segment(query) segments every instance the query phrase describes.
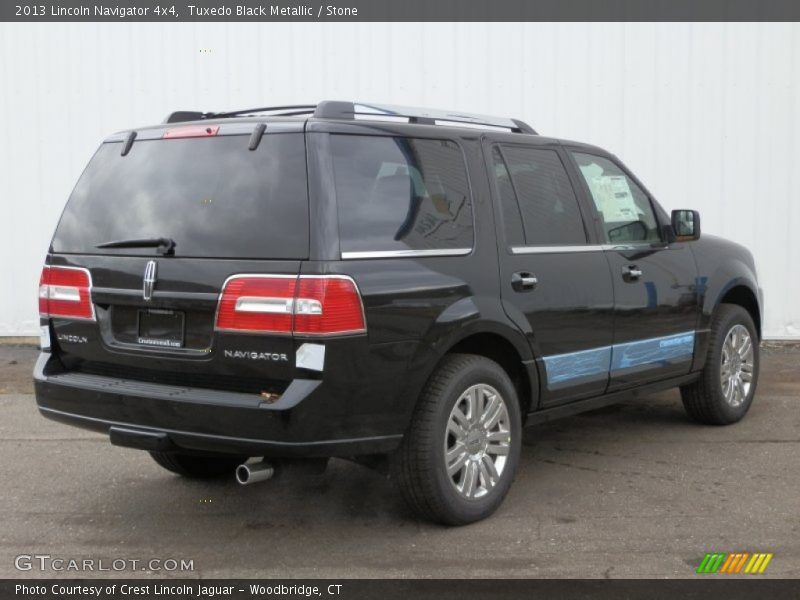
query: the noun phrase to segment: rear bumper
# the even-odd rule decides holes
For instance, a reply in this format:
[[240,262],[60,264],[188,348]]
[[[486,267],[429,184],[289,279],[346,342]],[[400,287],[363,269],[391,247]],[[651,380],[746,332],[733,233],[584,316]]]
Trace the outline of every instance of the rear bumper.
[[295,379],[276,402],[270,404],[258,395],[168,385],[62,371],[49,368],[52,355],[42,352],[35,367],[34,378],[36,400],[42,416],[82,428],[109,434],[115,443],[148,449],[205,451],[276,457],[315,457],[348,456],[389,452],[398,446],[403,435],[386,432],[385,423],[362,418],[348,418],[346,407],[329,394],[323,380]]

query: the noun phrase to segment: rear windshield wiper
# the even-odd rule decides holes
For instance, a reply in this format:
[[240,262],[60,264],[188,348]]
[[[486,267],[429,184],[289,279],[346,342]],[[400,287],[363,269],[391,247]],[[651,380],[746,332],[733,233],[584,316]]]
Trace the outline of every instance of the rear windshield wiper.
[[124,240],[108,241],[97,245],[96,248],[143,248],[156,247],[157,251],[164,255],[172,255],[176,246],[176,242],[170,238],[160,237],[162,238],[152,238]]

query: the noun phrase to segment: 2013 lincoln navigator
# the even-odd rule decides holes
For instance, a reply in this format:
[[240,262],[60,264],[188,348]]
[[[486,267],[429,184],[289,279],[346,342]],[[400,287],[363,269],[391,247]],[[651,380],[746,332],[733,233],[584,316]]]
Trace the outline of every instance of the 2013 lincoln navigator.
[[723,425],[741,420],[752,403],[758,378],[762,304],[752,254],[737,244],[701,233],[696,210],[664,211],[640,181],[612,154],[590,145],[543,137],[519,119],[327,100],[319,104],[215,113],[175,112],[163,124],[117,133],[103,142],[76,185],[52,239],[39,286],[42,352],[35,369],[36,400],[43,416],[108,434],[113,444],[148,450],[160,466],[190,478],[234,474],[243,484],[265,479],[284,464],[341,457],[389,470],[408,503],[424,517],[447,524],[465,524],[491,515],[507,494],[519,462],[522,427],[679,385],[687,414],[700,423]]

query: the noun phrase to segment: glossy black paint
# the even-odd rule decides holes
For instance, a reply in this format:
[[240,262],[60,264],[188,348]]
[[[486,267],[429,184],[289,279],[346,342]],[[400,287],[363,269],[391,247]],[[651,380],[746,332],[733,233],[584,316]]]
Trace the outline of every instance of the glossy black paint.
[[[614,294],[607,261],[602,251],[578,252],[553,249],[545,253],[515,253],[503,230],[499,202],[495,202],[494,218],[497,224],[498,251],[501,285],[501,297],[506,314],[525,335],[536,359],[542,383],[538,392],[539,400],[538,405],[544,407],[598,395],[604,393],[608,380],[607,373],[584,377],[571,381],[566,385],[548,385],[542,357],[588,350],[613,344],[614,306]],[[506,142],[505,147],[521,145],[518,136],[494,136],[492,140],[486,139],[484,159],[488,169],[492,163],[491,152],[496,142]],[[557,141],[537,137],[524,143],[539,148],[555,150],[566,167],[567,159]],[[538,281],[532,289],[523,289],[513,284],[517,273],[527,273]],[[572,186],[577,196],[585,223],[590,210],[576,185],[573,177]],[[596,234],[589,227],[585,227],[587,245],[597,244]],[[499,192],[494,188],[495,198]]]
[[[613,344],[614,296],[606,258],[602,252],[555,252],[551,254],[513,254],[505,252],[500,255],[500,269],[503,282],[501,294],[506,313],[525,334],[536,358],[588,350]],[[543,386],[540,390],[540,404],[544,406],[561,403],[604,393],[608,382],[607,372],[569,381],[567,385]],[[539,280],[533,290],[517,291],[511,285],[512,273],[527,270]],[[543,362],[538,360],[539,369],[544,371]]]
[[[674,242],[667,214],[653,201],[664,232],[663,243],[631,250],[604,249],[592,204],[565,148],[578,148],[613,158],[602,149],[535,136],[416,124],[301,119],[278,127],[295,130],[305,126],[309,178],[310,260],[280,261],[158,257],[149,251],[88,255],[48,254],[48,264],[85,267],[91,271],[98,322],[51,319],[42,322],[51,328],[52,351],[42,353],[34,375],[38,405],[45,416],[102,432],[120,426],[160,440],[164,432],[176,448],[276,456],[347,456],[391,451],[406,430],[419,393],[443,356],[454,348],[487,354],[509,370],[532,421],[577,411],[661,385],[686,382],[704,364],[710,315],[723,299],[751,293],[757,313],[761,304],[752,256],[743,247],[705,234],[696,242]],[[462,148],[469,173],[475,226],[475,245],[470,255],[340,260],[335,190],[329,150],[329,133],[412,136],[454,140]],[[229,276],[244,273],[297,274],[346,274],[354,279],[362,295],[367,323],[367,334],[325,339],[221,333],[211,330],[221,288]],[[587,244],[598,247],[588,252],[512,253],[501,229],[489,170],[491,146],[497,143],[526,144],[556,148],[565,163],[584,214]],[[698,333],[692,360],[581,379],[548,387],[544,357],[694,330]],[[191,330],[185,349],[161,349],[131,343],[132,317],[144,305],[184,311]],[[296,351],[306,341],[326,345],[325,369],[320,372],[295,367]],[[158,282],[152,302],[146,304],[141,295],[144,267],[150,259],[158,260]],[[268,118],[220,120],[225,127],[246,134]],[[225,350],[286,355],[286,360],[252,360],[226,357]],[[515,289],[511,281],[518,272],[535,273],[539,283],[531,290]],[[625,267],[639,265],[645,275],[634,282],[624,279]],[[160,137],[163,125],[139,132],[139,136]]]
[[763,293],[758,284],[754,259],[751,253],[741,245],[703,232],[699,240],[689,243],[698,268],[697,288],[698,302],[701,308],[698,324],[698,337],[692,369],[700,369],[708,347],[708,333],[714,311],[722,301],[734,301],[743,306],[751,313],[760,337],[763,317]]
[[[615,303],[614,338],[616,344],[681,333],[695,331],[698,319],[699,307],[695,287],[697,272],[691,251],[687,245],[681,243],[634,250],[607,250],[605,254],[609,262],[614,289]],[[608,392],[650,381],[655,378],[682,375],[689,372],[691,365],[691,356],[666,365],[662,363],[651,363],[612,373]],[[643,276],[635,279],[624,276],[630,266],[642,270]]]

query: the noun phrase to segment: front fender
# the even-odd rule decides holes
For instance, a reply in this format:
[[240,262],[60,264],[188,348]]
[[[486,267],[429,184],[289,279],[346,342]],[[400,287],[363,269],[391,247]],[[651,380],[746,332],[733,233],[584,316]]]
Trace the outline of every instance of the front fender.
[[709,343],[709,333],[714,313],[728,292],[737,287],[744,287],[752,293],[758,305],[759,315],[761,314],[761,297],[752,256],[748,250],[738,244],[708,235],[708,239],[700,238],[705,244],[698,242],[692,245],[698,268],[698,297],[701,308],[697,331],[697,346],[693,369],[701,369],[705,362]]

